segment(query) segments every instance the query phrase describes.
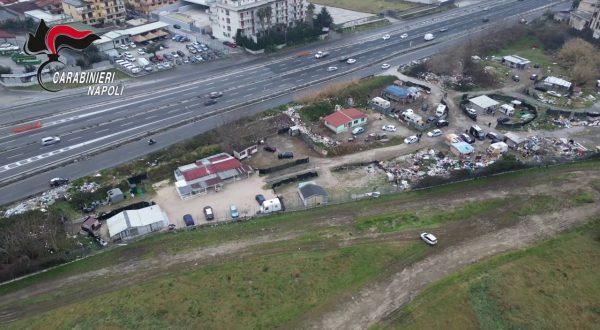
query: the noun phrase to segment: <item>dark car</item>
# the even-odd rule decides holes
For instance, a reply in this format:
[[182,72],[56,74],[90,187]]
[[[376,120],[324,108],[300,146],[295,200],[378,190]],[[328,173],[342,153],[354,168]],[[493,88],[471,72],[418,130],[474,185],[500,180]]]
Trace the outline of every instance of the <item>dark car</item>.
[[448,29],[447,27],[443,27],[442,28],[441,27],[439,31],[441,32],[445,32],[449,30]]
[[173,59],[172,55],[168,54],[165,53],[163,56],[166,60],[171,60]]
[[91,205],[89,206],[83,206],[81,209],[82,213],[90,213],[95,211],[96,210],[96,206],[95,205]]
[[540,68],[540,64],[536,63],[536,65],[535,63],[533,67],[536,68]]
[[496,133],[492,132],[488,132],[486,135],[486,137],[490,139],[493,143],[501,141],[500,136]]
[[497,121],[499,123],[505,123],[511,120],[509,119],[511,118],[505,117],[500,117],[502,118],[498,118]]
[[463,133],[458,136],[463,140],[463,141],[468,143],[471,144],[475,142],[475,139],[469,135],[464,133]]
[[181,26],[177,24],[175,24],[172,26],[176,29],[181,29]]
[[436,119],[436,117],[433,117],[431,116],[427,118],[426,123],[430,123],[435,121]]
[[262,206],[263,202],[267,200],[266,199],[262,194],[259,194],[255,196],[255,200],[259,203],[258,204]]
[[520,77],[517,75],[513,75],[512,78],[513,81],[518,82],[520,81]]
[[176,225],[174,224],[169,224],[168,226],[168,230],[174,230],[176,227]]
[[440,128],[443,127],[448,126],[449,124],[449,122],[445,120],[438,120],[440,121],[436,122],[436,127]]
[[537,80],[538,76],[537,74],[533,74],[530,76],[530,80],[534,80],[533,81]]
[[286,159],[293,158],[294,156],[292,152],[281,152],[283,153],[279,153],[278,156],[279,159]]
[[64,178],[56,177],[58,178],[55,178],[51,179],[49,183],[51,187],[58,187],[63,185],[68,184],[69,180]]
[[264,146],[263,148],[265,151],[272,152],[272,153],[276,152],[277,149],[275,147],[267,145],[268,146]]
[[207,221],[214,220],[214,213],[212,207],[208,206],[205,206],[203,210],[205,217]]
[[183,51],[179,50],[176,52],[180,57],[184,57],[185,55],[185,53]]
[[187,214],[183,216],[183,220],[186,226],[193,226],[194,224],[193,217],[189,214]]
[[208,106],[213,105],[217,103],[217,101],[213,99],[209,99],[205,101],[204,104],[206,106]]
[[226,41],[224,41],[223,44],[231,48],[236,48],[237,46],[238,45],[232,42]]

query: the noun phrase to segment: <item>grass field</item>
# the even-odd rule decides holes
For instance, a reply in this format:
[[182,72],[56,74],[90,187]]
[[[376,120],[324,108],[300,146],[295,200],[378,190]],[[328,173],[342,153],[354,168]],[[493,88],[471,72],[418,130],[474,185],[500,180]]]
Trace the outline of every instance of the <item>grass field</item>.
[[555,61],[544,49],[544,44],[535,36],[528,35],[515,40],[507,47],[501,50],[498,55],[502,56],[509,55],[517,55],[526,58],[532,62],[532,64],[538,63],[544,69],[544,73],[548,73],[546,70],[549,66],[552,71],[548,72],[553,75],[558,75],[558,76],[566,74],[566,70],[559,65],[554,65]]
[[347,290],[359,287],[376,278],[390,263],[427,249],[424,245],[413,242],[364,245],[332,250],[305,252],[294,252],[265,257],[246,259],[204,267],[193,271],[165,277],[104,295],[17,323],[11,324],[12,329],[23,328],[99,328],[190,329],[199,327],[207,329],[274,329],[300,317],[309,310],[325,305]]
[[428,328],[459,329],[594,329],[600,322],[600,282],[597,277],[600,272],[600,218],[588,224],[554,239],[525,250],[494,257],[474,265],[463,271],[444,279],[428,288],[411,303],[396,314],[394,319],[373,328],[419,329]]
[[326,6],[337,7],[361,12],[378,13],[386,10],[403,11],[419,6],[418,4],[397,0],[372,0],[368,1],[362,0],[318,0],[310,2]]

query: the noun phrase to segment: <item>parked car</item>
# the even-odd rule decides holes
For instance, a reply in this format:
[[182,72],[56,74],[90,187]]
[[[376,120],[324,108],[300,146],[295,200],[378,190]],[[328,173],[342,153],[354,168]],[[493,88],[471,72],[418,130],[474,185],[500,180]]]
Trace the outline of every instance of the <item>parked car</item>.
[[177,29],[181,29],[181,26],[177,24],[175,24],[174,23],[173,28]]
[[183,220],[186,226],[187,227],[192,226],[194,225],[194,221],[192,216],[189,214],[187,214],[183,216]]
[[475,142],[475,139],[469,135],[464,133],[463,133],[458,136],[463,140],[463,141],[468,143],[471,144]]
[[234,205],[230,205],[230,214],[231,218],[235,218],[234,219],[239,217],[239,213],[236,206]]
[[275,147],[268,145],[267,145],[263,147],[264,150],[270,152],[274,153],[274,151],[275,153],[277,149]]
[[448,126],[449,124],[449,122],[445,120],[439,120],[438,122],[437,120],[436,127],[438,127],[439,128]]
[[417,136],[413,135],[414,136],[410,136],[404,139],[404,143],[408,144],[412,144],[417,143],[418,139]]
[[178,49],[177,53],[180,57],[184,57],[185,55],[183,51],[179,50]]
[[262,194],[258,194],[255,196],[255,200],[257,201],[260,206],[262,206],[263,202],[267,200],[266,199]]
[[530,80],[534,80],[533,81],[537,80],[538,76],[537,74],[533,74],[530,76]]
[[387,40],[390,39],[391,36],[389,34],[385,34],[382,38],[383,40]]
[[53,136],[49,137],[45,137],[41,139],[41,142],[42,146],[46,146],[58,143],[61,141],[59,137],[57,136]]
[[404,39],[408,37],[408,35],[409,34],[405,33],[401,35],[400,38]]
[[488,132],[486,135],[486,137],[493,141],[491,142],[493,143],[501,141],[500,136],[496,133],[492,132]]
[[136,48],[136,44],[134,42],[130,42],[129,46],[132,48]]
[[502,118],[498,118],[497,121],[499,123],[505,123],[510,121],[510,118],[508,117],[500,117]]
[[327,71],[330,72],[336,71],[339,69],[335,66],[331,66],[327,68]]
[[356,63],[356,59],[350,58],[346,61],[346,63],[351,64],[352,64]]
[[85,205],[81,208],[82,213],[85,213],[83,214],[94,212],[96,210],[96,206],[93,204],[89,206]]
[[432,234],[424,232],[420,236],[423,241],[429,245],[431,245],[432,246],[437,244],[437,238]]
[[520,77],[517,75],[513,75],[512,78],[513,81],[518,82],[520,81]]
[[385,69],[389,69],[391,67],[390,64],[385,63],[383,64],[382,64],[381,68],[385,70]]
[[427,133],[428,136],[431,137],[435,137],[440,136],[442,135],[442,131],[439,129],[434,129],[434,130]]
[[125,45],[120,45],[119,48],[123,50],[127,50],[129,48]]
[[109,244],[104,240],[101,238],[97,237],[96,240],[96,241],[100,246],[105,247]]
[[352,132],[353,135],[357,135],[362,133],[366,131],[365,130],[363,127],[357,127],[353,129]]
[[205,206],[203,210],[206,220],[209,221],[214,220],[214,213],[212,207],[208,206]]
[[209,98],[218,98],[224,95],[223,94],[222,92],[221,92],[215,91],[208,94]]
[[169,224],[168,226],[168,230],[174,230],[176,227],[176,225],[174,224]]
[[209,99],[204,102],[204,106],[208,106],[216,104],[218,102],[214,99]]
[[145,53],[145,51],[141,48],[137,50],[138,54],[140,55],[144,55]]
[[287,152],[282,152],[278,154],[278,158],[281,159],[286,159],[293,158],[294,156],[292,152],[286,151]]
[[396,132],[397,130],[397,128],[393,125],[386,125],[382,127],[382,130],[390,132]]
[[52,178],[49,182],[50,186],[52,187],[56,187],[68,184],[69,180],[64,178],[58,177],[54,178]]

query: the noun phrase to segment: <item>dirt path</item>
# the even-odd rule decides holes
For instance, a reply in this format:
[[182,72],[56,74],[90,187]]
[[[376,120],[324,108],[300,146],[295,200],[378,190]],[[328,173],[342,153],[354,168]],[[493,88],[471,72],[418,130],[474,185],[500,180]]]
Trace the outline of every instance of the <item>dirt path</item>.
[[582,207],[549,214],[529,216],[517,225],[494,232],[446,249],[419,262],[391,276],[388,281],[370,286],[353,295],[352,300],[342,304],[336,310],[329,313],[308,326],[313,329],[365,329],[374,324],[390,313],[406,304],[428,285],[481,259],[500,253],[525,247],[541,240],[549,238],[566,229],[586,222],[590,217],[600,215],[599,205],[591,204]]

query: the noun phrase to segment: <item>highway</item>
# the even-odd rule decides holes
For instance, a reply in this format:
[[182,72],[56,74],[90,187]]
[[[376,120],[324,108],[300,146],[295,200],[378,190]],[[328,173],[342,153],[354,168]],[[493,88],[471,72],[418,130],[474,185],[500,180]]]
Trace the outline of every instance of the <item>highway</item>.
[[[125,95],[118,97],[94,97],[70,92],[64,96],[37,103],[0,108],[0,186],[0,205],[46,190],[49,178],[57,176],[75,178],[140,157],[150,152],[191,137],[244,116],[252,115],[292,100],[295,92],[335,81],[354,79],[381,72],[380,64],[385,62],[395,66],[435,54],[439,49],[460,41],[462,36],[477,32],[479,28],[514,20],[537,8],[557,2],[540,0],[524,1],[494,1],[486,13],[481,6],[466,7],[407,22],[399,22],[391,26],[362,34],[357,34],[313,49],[326,50],[332,54],[324,59],[316,59],[312,56],[298,57],[294,54],[275,57],[264,56],[241,63],[230,61],[228,66],[200,72],[183,68],[159,74],[151,80],[126,86]],[[44,123],[43,128],[20,134],[11,134],[12,127],[39,119]],[[225,94],[215,105],[204,106],[205,95],[211,91],[220,91]],[[62,142],[51,146],[41,147],[41,137],[57,135]],[[344,54],[358,60],[355,64],[340,63],[338,59]],[[160,143],[148,147],[145,139],[149,134]],[[432,33],[437,37],[432,43],[423,40],[424,33]],[[491,21],[485,25],[480,20],[485,14]],[[338,66],[338,71],[327,72],[328,66]],[[380,37],[387,32],[392,37],[385,41]],[[404,40],[399,37],[405,32],[410,36]],[[437,32],[442,27],[448,27],[448,32]],[[34,176],[33,172],[45,172]],[[537,16],[541,11],[530,13]]]

